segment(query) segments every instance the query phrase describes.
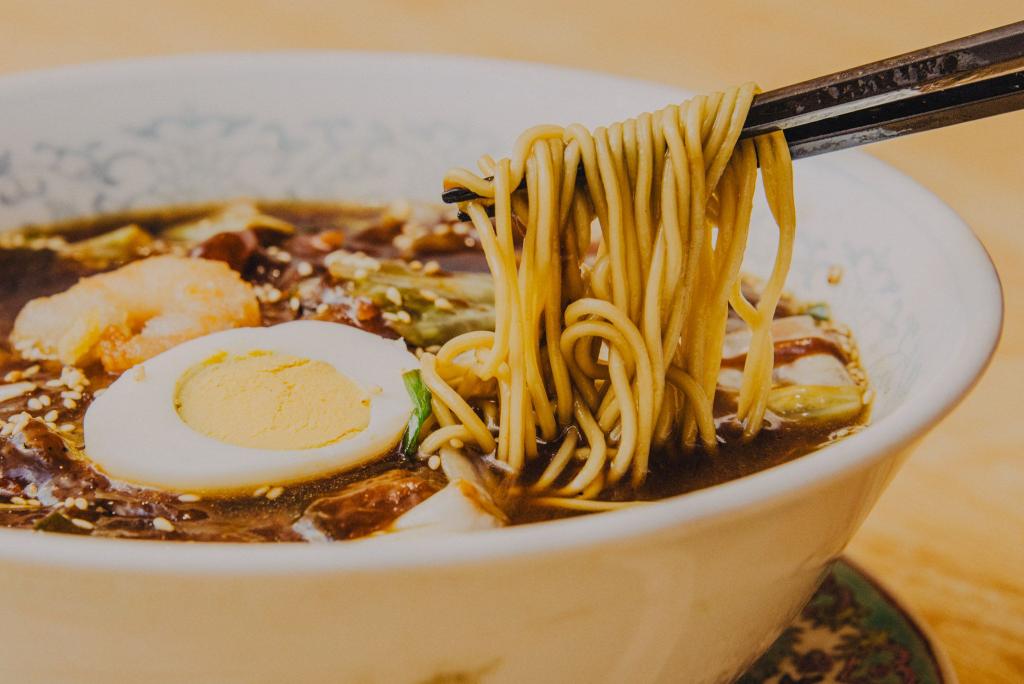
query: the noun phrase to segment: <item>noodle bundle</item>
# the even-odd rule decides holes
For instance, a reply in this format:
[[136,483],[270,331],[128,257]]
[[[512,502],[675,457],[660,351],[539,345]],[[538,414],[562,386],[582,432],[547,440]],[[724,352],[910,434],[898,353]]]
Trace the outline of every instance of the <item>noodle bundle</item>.
[[[464,443],[490,455],[518,477],[545,445],[542,473],[529,486],[549,503],[584,509],[599,507],[598,494],[621,481],[639,488],[648,473],[650,454],[662,448],[715,451],[718,443],[713,408],[730,306],[752,332],[736,409],[746,440],[755,437],[763,423],[774,360],[770,326],[790,263],[795,225],[791,162],[782,132],[741,140],[740,134],[756,88],[749,84],[590,131],[579,125],[533,127],[518,137],[511,159],[481,158],[479,175],[462,168],[449,171],[445,187],[463,186],[481,197],[460,205],[475,225],[495,285],[496,329],[462,334],[422,358],[421,377],[432,393],[437,427],[421,444],[421,454]],[[740,269],[746,246],[759,164],[767,199],[779,231],[776,260],[756,306],[740,292]],[[600,228],[594,245],[592,225]]]

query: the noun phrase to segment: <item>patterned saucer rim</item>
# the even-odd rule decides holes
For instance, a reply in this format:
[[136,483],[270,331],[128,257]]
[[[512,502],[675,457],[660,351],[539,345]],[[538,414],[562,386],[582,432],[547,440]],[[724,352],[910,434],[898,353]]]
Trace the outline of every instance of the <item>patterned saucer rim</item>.
[[928,651],[941,679],[941,684],[959,684],[959,678],[947,652],[926,620],[892,589],[874,573],[866,569],[863,564],[853,559],[848,555],[843,555],[839,560],[847,565],[858,575],[875,588],[889,606],[903,615],[908,625],[915,630]]

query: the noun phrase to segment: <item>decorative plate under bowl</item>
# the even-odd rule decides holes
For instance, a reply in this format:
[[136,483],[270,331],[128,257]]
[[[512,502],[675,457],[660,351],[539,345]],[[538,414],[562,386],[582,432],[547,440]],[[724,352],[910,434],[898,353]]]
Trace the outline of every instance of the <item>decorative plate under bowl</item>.
[[738,680],[738,684],[825,684],[833,682],[847,684],[956,684],[957,679],[947,657],[922,624],[886,589],[862,569],[847,560],[839,560],[796,620],[754,665]]

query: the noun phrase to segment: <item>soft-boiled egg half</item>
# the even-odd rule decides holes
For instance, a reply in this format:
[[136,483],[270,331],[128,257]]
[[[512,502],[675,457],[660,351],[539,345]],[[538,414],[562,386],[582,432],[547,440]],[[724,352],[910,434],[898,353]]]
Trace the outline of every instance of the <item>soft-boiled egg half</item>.
[[219,332],[181,344],[123,373],[87,410],[84,422],[86,455],[111,477],[135,484],[178,491],[226,493],[264,484],[295,482],[350,469],[387,454],[401,438],[413,407],[401,375],[419,364],[401,340],[389,340],[346,325],[317,321],[297,321],[264,328],[241,328]]

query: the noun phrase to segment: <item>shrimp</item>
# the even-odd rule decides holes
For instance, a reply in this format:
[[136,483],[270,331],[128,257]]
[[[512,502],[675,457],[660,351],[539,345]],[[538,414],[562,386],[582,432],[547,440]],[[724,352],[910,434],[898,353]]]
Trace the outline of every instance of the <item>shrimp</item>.
[[157,256],[131,263],[113,271],[84,278],[65,292],[28,301],[17,317],[10,338],[12,345],[26,358],[55,359],[69,365],[85,365],[98,360],[108,372],[121,372],[180,343],[216,331],[237,327],[260,325],[261,319],[258,301],[251,286],[223,262],[173,256]]

